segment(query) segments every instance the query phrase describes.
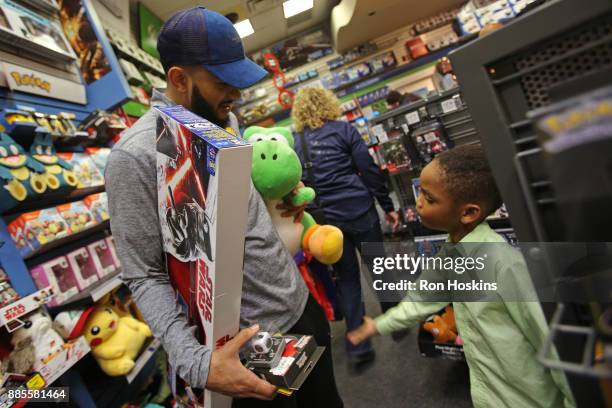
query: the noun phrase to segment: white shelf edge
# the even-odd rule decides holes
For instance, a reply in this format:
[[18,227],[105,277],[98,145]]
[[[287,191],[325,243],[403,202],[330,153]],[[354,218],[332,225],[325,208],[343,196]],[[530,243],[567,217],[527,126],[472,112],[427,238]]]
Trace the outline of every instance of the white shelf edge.
[[90,295],[93,302],[96,302],[110,292],[119,286],[123,283],[118,273],[117,275],[108,281],[91,291]]

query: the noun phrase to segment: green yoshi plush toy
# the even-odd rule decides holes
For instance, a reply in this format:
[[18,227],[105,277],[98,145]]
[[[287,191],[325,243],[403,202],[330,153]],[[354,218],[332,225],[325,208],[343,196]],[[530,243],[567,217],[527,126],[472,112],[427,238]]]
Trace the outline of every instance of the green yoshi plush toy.
[[305,212],[301,223],[294,222],[293,217],[281,217],[282,210],[276,209],[276,205],[282,201],[289,203],[294,206],[302,206],[312,201],[315,196],[314,189],[307,187],[299,188],[296,194],[292,193],[302,178],[302,168],[299,158],[293,149],[294,139],[289,129],[282,127],[266,128],[254,126],[247,128],[243,136],[253,145],[252,178],[255,187],[262,197],[271,216],[273,222],[284,244],[291,254],[295,255],[301,247],[321,263],[326,264],[336,263],[342,255],[343,245],[343,234],[337,227],[317,224],[311,215]]

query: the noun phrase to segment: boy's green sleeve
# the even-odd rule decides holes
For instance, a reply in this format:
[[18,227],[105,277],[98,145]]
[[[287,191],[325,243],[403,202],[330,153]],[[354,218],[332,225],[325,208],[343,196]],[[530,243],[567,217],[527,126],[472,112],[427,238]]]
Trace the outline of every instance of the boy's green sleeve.
[[407,298],[396,306],[390,309],[384,314],[375,319],[377,331],[382,335],[387,335],[392,333],[392,332],[413,327],[429,316],[439,311],[451,302],[414,302]]

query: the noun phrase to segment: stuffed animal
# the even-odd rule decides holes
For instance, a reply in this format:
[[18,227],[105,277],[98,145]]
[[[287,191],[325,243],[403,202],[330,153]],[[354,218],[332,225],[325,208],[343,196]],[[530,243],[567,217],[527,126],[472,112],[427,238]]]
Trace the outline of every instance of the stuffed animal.
[[14,332],[11,339],[11,343],[14,348],[24,348],[29,338],[34,348],[34,356],[35,360],[32,369],[36,370],[41,366],[45,364],[63,350],[64,342],[58,333],[53,329],[51,318],[45,313],[41,311],[37,311],[24,318],[24,326]]
[[97,306],[90,314],[85,326],[84,335],[92,350],[93,355],[103,371],[110,376],[119,376],[128,374],[135,365],[135,359],[147,338],[152,336],[151,331],[147,325],[129,316],[119,316],[111,307],[103,306]]
[[6,361],[6,366],[8,368],[4,371],[21,374],[27,374],[31,372],[36,359],[34,346],[33,346],[31,337],[27,337],[13,343],[13,350]]
[[30,148],[30,153],[33,159],[43,165],[46,170],[44,174],[47,186],[50,190],[54,191],[62,189],[72,189],[76,188],[78,181],[76,176],[73,170],[73,166],[61,158],[57,156],[53,143],[51,134],[46,129],[39,127]]
[[44,193],[47,186],[44,178],[42,174],[45,170],[43,166],[26,155],[22,147],[14,141],[11,137],[4,133],[0,133],[0,211],[5,211],[15,206],[20,202],[30,199],[35,195]]
[[448,305],[445,309],[445,312],[440,316],[436,315],[433,317],[433,321],[424,323],[422,327],[433,335],[435,343],[444,343],[455,342],[457,337],[457,330],[454,317],[454,312],[452,306]]
[[280,216],[283,211],[276,209],[277,204],[285,201],[296,207],[304,205],[312,201],[315,196],[314,189],[307,187],[300,188],[292,195],[302,176],[302,168],[299,158],[293,149],[294,141],[292,134],[288,129],[283,127],[265,128],[254,126],[246,129],[244,136],[253,146],[252,179],[256,189],[261,194],[281,239],[291,254],[295,255],[301,247],[319,261],[324,264],[332,264],[337,262],[342,255],[343,245],[343,235],[339,229],[330,225],[320,225],[315,222],[311,215],[305,212],[301,223],[294,222],[293,218]]

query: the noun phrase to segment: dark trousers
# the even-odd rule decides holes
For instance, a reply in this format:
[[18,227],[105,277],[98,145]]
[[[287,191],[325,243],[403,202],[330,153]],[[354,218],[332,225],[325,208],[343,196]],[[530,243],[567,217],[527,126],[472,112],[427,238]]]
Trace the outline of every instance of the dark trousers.
[[[344,236],[344,245],[342,258],[333,266],[337,276],[336,283],[339,303],[344,315],[347,331],[354,330],[361,325],[365,311],[361,288],[359,261],[354,250],[360,251],[361,258],[366,265],[370,273],[372,274],[373,256],[364,255],[361,251],[361,244],[366,242],[379,243],[384,242],[378,214],[374,205],[368,212],[359,218],[350,222],[326,220],[331,224],[340,228]],[[349,354],[359,354],[370,351],[372,347],[370,341],[366,341],[355,347],[346,340],[346,349]],[[398,304],[396,302],[379,302],[383,313],[390,308]],[[393,278],[385,276],[383,280],[388,281]]]
[[233,399],[232,408],[306,408],[319,407],[340,408],[344,406],[338,392],[334,375],[331,348],[330,327],[322,309],[310,294],[306,306],[302,315],[298,321],[287,333],[304,334],[313,335],[318,345],[327,347],[314,368],[300,389],[289,397],[278,395],[271,401],[263,401],[255,399]]

